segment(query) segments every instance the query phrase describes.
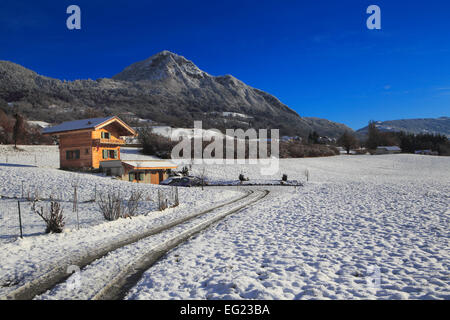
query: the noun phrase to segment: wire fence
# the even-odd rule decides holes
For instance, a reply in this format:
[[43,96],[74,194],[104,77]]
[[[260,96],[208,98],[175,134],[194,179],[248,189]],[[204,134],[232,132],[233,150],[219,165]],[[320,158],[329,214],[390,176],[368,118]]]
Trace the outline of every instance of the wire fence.
[[0,154],[0,165],[13,166],[18,166],[41,167],[48,167],[57,168],[59,165],[59,154],[51,152],[45,152],[45,151],[40,154],[36,154],[24,152],[10,153]]
[[[65,228],[74,229],[82,228],[96,225],[105,221],[99,209],[98,203],[99,197],[108,192],[117,192],[123,201],[128,201],[128,192],[124,192],[119,189],[111,188],[107,190],[100,189],[96,186],[89,192],[85,192],[83,196],[80,196],[77,190],[78,186],[73,188],[72,192],[68,192],[64,190],[50,190],[45,193],[37,188],[29,188],[25,183],[19,184],[23,191],[19,192],[17,196],[12,197],[0,196],[0,245],[14,241],[23,234],[23,238],[28,238],[34,236],[45,234],[46,224],[33,209],[33,205],[37,209],[43,208],[45,210],[49,208],[51,201],[59,202],[63,211],[65,223]],[[173,187],[162,192],[159,190],[151,190],[142,193],[142,196],[136,205],[138,215],[147,214],[158,210],[161,211],[171,207],[176,207],[179,203],[178,188]],[[78,193],[76,197],[74,199],[74,193]],[[20,218],[19,215],[19,204],[20,206]],[[164,202],[166,206],[160,204]]]

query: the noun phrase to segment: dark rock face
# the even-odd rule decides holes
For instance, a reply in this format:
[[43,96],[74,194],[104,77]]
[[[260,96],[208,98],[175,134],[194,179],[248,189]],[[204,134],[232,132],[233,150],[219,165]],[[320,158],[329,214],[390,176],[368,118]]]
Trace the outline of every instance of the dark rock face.
[[131,65],[110,79],[63,81],[42,76],[17,64],[0,60],[0,106],[9,104],[16,107],[30,119],[51,122],[59,122],[83,117],[92,112],[104,115],[128,113],[142,119],[147,119],[173,126],[191,127],[194,120],[202,120],[205,128],[251,128],[281,129],[281,135],[295,135],[306,136],[312,131],[316,131],[322,136],[337,137],[346,130],[353,131],[344,125],[318,118],[303,118],[272,95],[249,86],[231,75],[219,76],[212,76],[201,70],[192,62],[183,57],[168,51],[164,51]]

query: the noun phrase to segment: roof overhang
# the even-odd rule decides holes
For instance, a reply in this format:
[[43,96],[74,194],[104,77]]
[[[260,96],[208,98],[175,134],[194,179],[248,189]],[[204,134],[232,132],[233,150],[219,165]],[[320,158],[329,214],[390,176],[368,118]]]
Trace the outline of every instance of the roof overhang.
[[[137,136],[137,132],[118,117],[116,116],[111,117],[106,119],[106,120],[91,127],[86,127],[77,129],[75,128],[70,130],[66,130],[47,132],[43,131],[42,135],[47,136],[57,136],[67,134],[71,134],[75,132],[89,132],[95,130],[97,130],[112,124],[119,125],[122,132],[121,136]],[[48,127],[47,130],[52,128]]]
[[118,117],[116,116],[114,116],[114,117],[94,127],[95,130],[97,130],[105,127],[114,123],[116,123],[120,125],[123,130],[125,134],[120,135],[123,136],[137,136],[137,132]]
[[177,165],[167,161],[153,160],[127,160],[122,160],[122,163],[126,166],[134,170],[160,170],[175,169],[178,167]]

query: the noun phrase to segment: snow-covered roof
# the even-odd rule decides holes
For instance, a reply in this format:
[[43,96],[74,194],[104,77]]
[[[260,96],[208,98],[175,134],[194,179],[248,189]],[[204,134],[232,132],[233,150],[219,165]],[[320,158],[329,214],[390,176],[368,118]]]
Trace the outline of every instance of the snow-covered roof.
[[177,165],[169,161],[157,160],[127,160],[121,162],[137,169],[142,168],[175,168],[178,166]]
[[389,151],[401,151],[401,149],[397,146],[378,146],[377,149],[385,149]]
[[46,122],[42,121],[28,121],[27,120],[28,124],[35,126],[38,126],[42,128],[45,128],[50,126],[50,124]]
[[114,116],[109,116],[111,117],[97,118],[85,119],[66,122],[64,122],[58,125],[51,127],[43,129],[43,133],[53,133],[60,132],[77,130],[88,129],[94,128],[99,125],[114,118]]
[[100,125],[110,123],[111,120],[116,120],[116,122],[121,124],[121,125],[125,130],[128,133],[136,134],[136,132],[116,116],[108,116],[110,117],[97,118],[85,119],[66,122],[52,127],[45,128],[42,133],[46,134],[57,133],[70,131],[90,129],[98,128]]

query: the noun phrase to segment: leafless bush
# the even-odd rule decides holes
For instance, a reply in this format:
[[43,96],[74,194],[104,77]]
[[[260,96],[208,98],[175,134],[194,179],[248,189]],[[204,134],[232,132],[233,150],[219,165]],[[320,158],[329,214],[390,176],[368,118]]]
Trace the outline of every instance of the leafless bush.
[[293,158],[316,157],[322,157],[338,155],[340,151],[336,147],[318,144],[309,145],[307,144],[303,144],[300,142],[295,141],[293,142],[280,142],[280,158]]
[[99,194],[97,203],[102,214],[104,218],[108,221],[113,221],[118,219],[123,216],[124,210],[123,203],[120,197],[119,193],[111,192],[105,194]]
[[249,181],[249,178],[244,176],[244,174],[240,173],[239,175],[239,179],[241,183],[245,181]]
[[166,196],[162,191],[163,190],[158,190],[158,207],[159,211],[163,211],[168,208],[168,200]]
[[120,218],[130,218],[137,215],[138,210],[139,206],[139,202],[143,199],[144,195],[143,191],[132,191],[130,198],[126,202],[121,198],[119,193],[114,192],[110,192],[106,194],[98,194],[98,200],[97,202],[100,210],[104,217],[108,221],[112,221],[116,220]]
[[188,167],[184,166],[182,169],[181,174],[184,176],[189,176],[189,171]]
[[34,193],[35,194],[31,194],[30,189],[28,189],[27,194],[27,200],[31,202],[36,202],[40,200],[41,200],[40,190],[37,188],[35,188]]
[[179,202],[178,189],[177,187],[173,187],[172,189],[172,193],[173,203],[172,207],[176,207],[179,206]]
[[133,191],[127,203],[127,210],[128,208],[127,216],[131,217],[136,215],[139,204],[144,195],[142,191]]
[[32,207],[34,212],[40,216],[44,220],[46,224],[46,233],[61,233],[65,225],[64,217],[63,214],[63,210],[58,202],[54,201],[51,201],[49,211],[44,211],[44,207],[41,206],[40,210],[35,208],[35,201]]

